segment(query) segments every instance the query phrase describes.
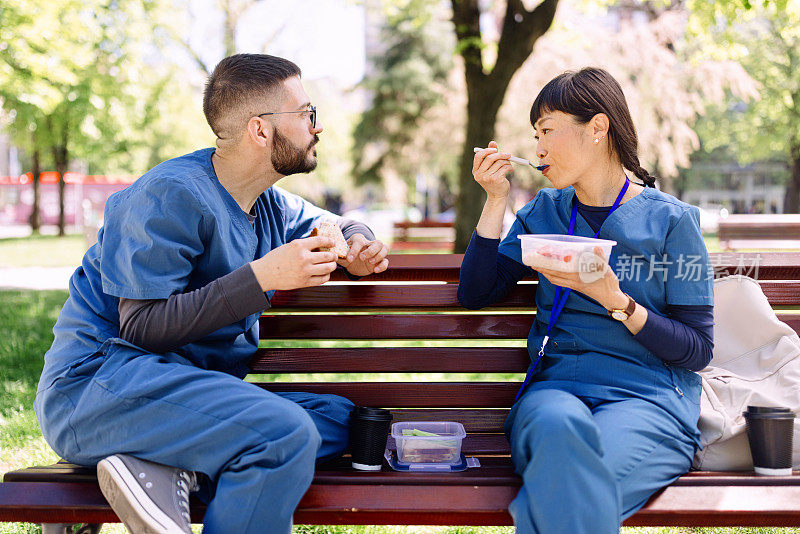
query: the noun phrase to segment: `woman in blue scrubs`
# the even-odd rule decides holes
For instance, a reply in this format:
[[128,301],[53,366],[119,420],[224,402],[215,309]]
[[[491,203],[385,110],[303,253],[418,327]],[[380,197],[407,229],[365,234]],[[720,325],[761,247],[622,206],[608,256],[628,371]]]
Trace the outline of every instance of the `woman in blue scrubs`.
[[688,471],[699,440],[700,377],[695,372],[708,364],[713,346],[713,276],[699,226],[699,210],[655,189],[654,180],[639,164],[635,129],[620,85],[603,69],[589,68],[557,76],[542,89],[530,110],[539,164],[553,187],[540,190],[532,201],[519,210],[508,235],[500,242],[502,220],[508,197],[509,154],[500,152],[495,142],[475,156],[473,174],[488,196],[462,265],[459,302],[474,310],[499,300],[518,281],[535,273],[522,262],[519,234],[569,234],[617,241],[608,259],[597,249],[603,269],[594,276],[540,269],[536,301],[537,315],[527,340],[532,365],[505,424],[515,468],[524,483],[509,509],[519,533],[617,533],[622,521],[637,511],[653,493]]

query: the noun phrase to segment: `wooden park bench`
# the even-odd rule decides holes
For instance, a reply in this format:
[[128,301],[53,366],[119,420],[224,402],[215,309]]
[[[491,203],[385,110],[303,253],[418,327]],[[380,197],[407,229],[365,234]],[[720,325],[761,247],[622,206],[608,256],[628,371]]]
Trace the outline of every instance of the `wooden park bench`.
[[771,249],[800,249],[800,214],[735,214],[719,220],[718,235],[720,247],[724,250],[744,249],[748,248]]
[[[381,472],[352,471],[346,458],[318,468],[314,481],[297,508],[294,521],[299,524],[511,525],[512,520],[506,508],[517,492],[521,480],[513,473],[506,439],[502,433],[503,423],[530,359],[524,345],[534,314],[535,279],[521,282],[500,304],[475,312],[462,309],[455,298],[461,255],[392,255],[389,271],[353,283],[340,276],[336,281],[317,288],[276,293],[271,308],[261,319],[262,347],[252,361],[253,380],[272,391],[305,391],[343,395],[359,405],[392,408],[395,421],[449,420],[462,422],[468,431],[462,451],[480,459],[481,466],[455,474],[393,472],[386,465]],[[624,524],[634,526],[800,526],[800,476],[760,477],[750,472],[691,472],[661,491]],[[94,469],[65,463],[8,472],[0,486],[0,521],[47,523],[44,534],[65,533],[65,524],[119,522],[97,487]],[[712,259],[717,275],[744,274],[757,278],[781,318],[800,332],[800,315],[787,312],[800,309],[800,253],[770,253],[766,254],[713,254]],[[317,377],[329,373],[382,373],[381,380],[365,375],[362,382],[331,382]],[[201,523],[204,509],[197,501],[193,505],[193,521]],[[472,381],[464,373],[482,373],[480,381]],[[281,374],[279,383],[264,377]]]
[[395,222],[393,226],[393,240],[391,245],[392,251],[406,251],[445,252],[449,253],[453,251],[453,245],[455,236],[454,223],[425,219],[418,222],[404,221]]

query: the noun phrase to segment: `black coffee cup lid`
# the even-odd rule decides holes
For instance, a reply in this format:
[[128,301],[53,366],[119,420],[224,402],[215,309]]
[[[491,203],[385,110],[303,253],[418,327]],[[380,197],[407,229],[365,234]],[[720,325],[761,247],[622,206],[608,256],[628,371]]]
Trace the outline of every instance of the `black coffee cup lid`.
[[747,412],[745,413],[754,414],[779,414],[792,413],[791,408],[782,407],[764,406],[756,406],[748,405]]
[[351,416],[361,419],[380,421],[392,421],[392,416],[391,411],[384,409],[362,406],[355,406],[351,412]]

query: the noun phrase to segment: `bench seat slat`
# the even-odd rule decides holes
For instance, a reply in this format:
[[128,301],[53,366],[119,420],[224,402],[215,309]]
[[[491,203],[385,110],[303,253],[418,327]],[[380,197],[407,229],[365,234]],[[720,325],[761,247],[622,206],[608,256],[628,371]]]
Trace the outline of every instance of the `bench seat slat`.
[[[427,483],[418,485],[322,484],[315,481],[302,500],[295,514],[295,524],[432,524],[509,525],[512,521],[506,509],[518,490],[517,485],[460,485],[440,486]],[[796,504],[800,499],[800,488],[796,486],[687,486],[675,484],[659,492],[636,514],[623,524],[630,526],[794,526],[800,524],[800,516]],[[118,521],[95,484],[85,483],[0,483],[0,521],[49,523],[113,523]],[[198,502],[192,502],[192,521],[200,523],[205,510]]]
[[526,347],[492,348],[488,350],[483,347],[364,347],[360,348],[260,348],[250,365],[253,373],[346,373],[367,372],[390,373],[414,372],[491,373],[524,373],[531,362]]
[[[385,467],[382,471],[367,473],[350,469],[348,458],[340,458],[319,467],[315,473],[314,484],[379,484],[388,483],[400,485],[413,485],[424,481],[429,484],[444,485],[481,483],[488,485],[519,485],[520,480],[514,473],[509,456],[486,456],[480,458],[481,469],[470,469],[457,473],[420,473],[408,472],[398,473]],[[673,482],[674,486],[704,487],[709,486],[767,486],[771,487],[784,486],[800,487],[800,476],[796,473],[791,476],[778,476],[767,478],[755,475],[752,471],[732,472],[692,471]],[[61,461],[51,465],[27,468],[7,473],[3,482],[73,482],[96,483],[96,468],[76,465]]]
[[625,522],[625,526],[647,526],[652,525],[675,526],[795,526],[800,524],[800,512],[797,505],[800,500],[800,486],[690,486],[676,485],[667,487],[652,497],[644,509]]
[[[329,521],[332,515],[325,516],[323,511],[331,514],[338,507],[337,523],[352,524],[351,519],[363,524],[393,524],[399,517],[402,523],[433,524],[509,525],[512,521],[505,508],[516,495],[517,487],[499,486],[457,486],[439,487],[430,485],[410,486],[341,486],[314,485],[302,500],[295,520],[299,522]],[[630,526],[783,526],[798,525],[800,518],[796,504],[800,494],[800,488],[794,487],[773,488],[768,486],[756,487],[677,487],[666,488],[623,525]],[[358,502],[357,513],[350,513],[348,503]],[[685,503],[692,503],[687,510],[681,509]],[[676,504],[681,511],[675,514]]]
[[411,339],[525,339],[534,319],[534,315],[494,315],[490,314],[484,315],[447,314],[435,315],[350,315],[345,314],[336,316],[314,315],[297,315],[283,316],[263,315],[260,319],[260,339],[267,339]]
[[[87,523],[120,523],[119,519],[108,504],[96,482],[5,482],[0,485],[0,521],[42,523],[64,523],[68,524]],[[201,523],[205,512],[205,506],[192,496],[191,501],[191,514],[193,523]]]
[[261,387],[274,392],[291,392],[300,391],[314,393],[339,395],[348,398],[357,405],[380,407],[427,408],[435,407],[448,408],[474,407],[479,408],[506,408],[512,405],[515,396],[521,384],[520,382],[352,382],[329,383],[310,382],[294,382],[290,383],[255,383]]
[[120,522],[105,499],[96,483],[34,482],[5,482],[0,485],[0,521],[51,523],[95,523]]

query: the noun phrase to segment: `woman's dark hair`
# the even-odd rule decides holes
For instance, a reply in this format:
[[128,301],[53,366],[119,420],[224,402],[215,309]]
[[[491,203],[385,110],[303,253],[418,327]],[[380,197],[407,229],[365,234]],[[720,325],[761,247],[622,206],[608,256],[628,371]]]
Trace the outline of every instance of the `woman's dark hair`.
[[608,137],[611,145],[619,157],[623,167],[633,172],[646,186],[655,187],[655,178],[640,166],[638,154],[638,138],[624,94],[618,82],[605,69],[586,67],[577,72],[569,71],[556,77],[546,84],[537,96],[531,108],[530,121],[533,126],[544,112],[560,111],[574,116],[580,124],[586,124],[597,114],[602,113],[608,116],[610,122]]
[[225,58],[216,66],[206,83],[203,99],[203,110],[207,121],[216,135],[219,135],[221,121],[234,108],[257,96],[264,96],[282,82],[293,76],[300,76],[301,72],[298,66],[292,62],[283,58],[264,54],[237,54]]

